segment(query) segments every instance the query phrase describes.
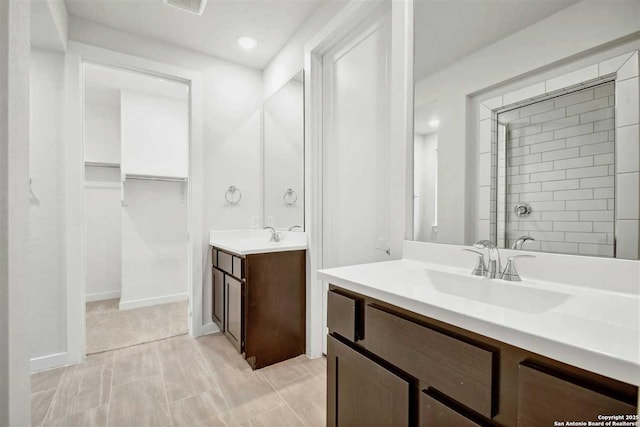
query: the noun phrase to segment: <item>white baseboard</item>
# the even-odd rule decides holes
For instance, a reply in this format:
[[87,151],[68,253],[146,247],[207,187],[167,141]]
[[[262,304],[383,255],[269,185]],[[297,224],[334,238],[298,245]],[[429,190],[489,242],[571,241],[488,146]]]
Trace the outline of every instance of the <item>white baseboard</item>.
[[61,353],[57,353],[45,356],[38,357],[30,359],[30,367],[32,373],[45,370],[63,366],[68,365],[69,363],[66,351]]
[[180,294],[176,294],[137,300],[123,301],[121,298],[119,305],[119,310],[126,310],[143,307],[174,302],[188,300],[188,293],[182,293]]
[[111,299],[120,298],[121,294],[121,291],[117,290],[119,291],[114,291],[104,292],[89,294],[86,295],[86,302],[98,301]]
[[220,332],[220,328],[215,323],[211,322],[206,324],[202,325],[201,330],[201,335],[204,335],[216,333]]

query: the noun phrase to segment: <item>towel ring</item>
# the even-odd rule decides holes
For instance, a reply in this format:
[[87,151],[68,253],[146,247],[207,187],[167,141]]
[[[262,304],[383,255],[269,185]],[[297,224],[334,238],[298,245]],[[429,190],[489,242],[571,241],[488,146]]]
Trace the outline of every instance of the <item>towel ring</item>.
[[287,206],[291,206],[295,205],[298,199],[297,193],[291,188],[288,188],[285,192],[283,196],[284,201]]
[[242,197],[242,193],[241,193],[240,189],[232,185],[228,189],[225,194],[225,199],[229,204],[233,205],[237,204],[241,201]]

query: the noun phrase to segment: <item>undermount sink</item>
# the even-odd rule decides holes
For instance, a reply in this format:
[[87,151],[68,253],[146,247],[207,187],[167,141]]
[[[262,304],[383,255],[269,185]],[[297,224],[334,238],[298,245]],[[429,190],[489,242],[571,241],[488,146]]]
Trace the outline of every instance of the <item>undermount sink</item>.
[[436,270],[424,270],[431,286],[439,292],[506,308],[527,313],[540,313],[548,310],[566,301],[570,295],[563,293],[542,289],[531,288],[520,283],[506,282],[472,276],[468,276]]

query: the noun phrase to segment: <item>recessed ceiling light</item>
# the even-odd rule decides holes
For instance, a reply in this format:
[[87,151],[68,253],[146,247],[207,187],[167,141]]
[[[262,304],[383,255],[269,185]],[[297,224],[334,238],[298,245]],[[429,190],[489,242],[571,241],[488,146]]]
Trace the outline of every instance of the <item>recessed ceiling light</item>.
[[435,128],[439,126],[440,122],[438,119],[433,119],[428,122],[428,124],[429,126]]
[[237,39],[237,42],[240,47],[244,49],[252,49],[257,46],[257,42],[254,38],[247,36],[242,36]]

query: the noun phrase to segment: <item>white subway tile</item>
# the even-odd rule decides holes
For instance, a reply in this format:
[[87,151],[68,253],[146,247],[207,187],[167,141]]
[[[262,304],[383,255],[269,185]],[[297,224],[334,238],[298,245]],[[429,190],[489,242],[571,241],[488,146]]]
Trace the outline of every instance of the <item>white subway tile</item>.
[[491,174],[492,170],[491,165],[491,153],[483,153],[478,156],[478,186],[484,186],[491,185]]
[[571,169],[566,172],[567,179],[583,178],[588,177],[596,177],[607,176],[609,171],[608,168],[608,164],[603,166],[597,166]]
[[519,166],[519,173],[533,173],[537,172],[550,171],[554,169],[554,165],[553,162],[548,162],[544,163],[535,163]]
[[563,221],[553,222],[553,230],[556,231],[582,232],[591,232],[593,228],[592,227],[593,222],[577,222]]
[[519,230],[543,231],[553,231],[553,222],[547,221],[520,221],[519,224]]
[[616,78],[619,80],[629,79],[630,78],[639,76],[638,52],[637,51],[618,69]]
[[541,191],[541,184],[538,182],[534,183],[519,184],[509,185],[509,193],[520,193],[533,192],[537,192]]
[[616,199],[616,213],[617,219],[640,219],[640,173],[636,172],[617,174]]
[[570,190],[554,191],[554,200],[574,200],[593,199],[593,189],[580,189],[578,190]]
[[586,243],[579,243],[579,248],[578,252],[580,255],[605,256],[609,257],[613,256],[613,245],[598,244]]
[[630,79],[619,82],[616,86],[616,121],[618,127],[637,124],[639,120],[640,111],[639,102],[639,77],[635,77]]
[[519,108],[520,112],[520,117],[525,117],[530,116],[548,111],[554,110],[554,101],[552,100],[547,101],[537,102],[527,106]]
[[640,253],[640,246],[638,242],[639,228],[639,220],[618,220],[616,223],[616,257],[625,259],[638,260]]
[[520,145],[525,145],[534,144],[542,142],[550,141],[554,139],[553,132],[544,132],[546,133],[541,133],[528,136],[520,137]]
[[521,184],[530,182],[529,177],[530,179],[529,174],[525,174],[521,175],[516,175],[509,177],[508,182],[510,184]]
[[566,108],[557,109],[542,113],[530,116],[530,123],[533,124],[545,122],[554,120],[562,118],[566,116]]
[[578,243],[554,242],[542,242],[541,250],[546,252],[563,253],[575,254],[578,250]]
[[538,96],[545,94],[545,82],[540,82],[515,91],[513,91],[503,95],[503,99],[504,105],[507,105],[515,103]]
[[594,99],[594,90],[592,89],[578,91],[567,95],[566,95],[555,98],[554,103],[554,108],[559,108],[577,104],[589,101]]
[[595,154],[614,153],[614,142],[604,142],[606,143],[591,144],[580,147],[580,156],[597,155]]
[[594,122],[606,119],[614,118],[614,107],[608,107],[597,110],[580,114],[580,123]]
[[538,202],[532,203],[532,209],[537,212],[556,211],[565,211],[565,201],[540,201]]
[[626,62],[631,55],[630,53],[625,53],[625,54],[618,56],[612,58],[599,63],[599,76],[603,76],[617,72],[620,67]]
[[579,221],[579,212],[575,211],[555,211],[553,212],[542,212],[541,219],[544,221]]
[[[603,154],[597,155],[593,157],[593,161],[594,165],[608,165],[613,166],[615,161],[614,156],[615,158],[614,153],[607,153]],[[591,157],[586,157],[589,158]]]
[[558,160],[554,161],[554,169],[570,169],[575,168],[592,166],[594,162],[594,158],[590,156],[588,157],[579,157],[570,159],[562,160]]
[[531,231],[529,235],[535,239],[545,242],[553,241],[558,242],[565,242],[565,232],[543,231]]
[[489,119],[492,117],[492,110],[485,105],[484,104],[480,104],[478,108],[478,120],[482,120]]
[[598,77],[598,64],[594,64],[578,70],[550,79],[546,80],[546,91],[551,92],[582,83],[586,81],[591,80]]
[[494,122],[490,119],[486,119],[479,122],[479,126],[478,143],[479,153],[491,152],[492,132],[492,124]]
[[575,232],[566,232],[565,235],[565,240],[568,242],[586,243],[603,244],[607,244],[607,237],[606,233],[597,233]]
[[584,178],[580,179],[580,189],[592,188],[609,187],[614,187],[614,176],[604,176],[606,177]]
[[580,183],[577,179],[575,180],[567,180],[547,182],[542,182],[542,191],[550,191],[567,190],[580,189]]
[[518,138],[531,135],[536,134],[541,132],[542,128],[541,124],[534,124],[536,125],[532,125],[520,128],[514,129],[510,131],[511,136],[515,138]]
[[569,117],[564,117],[556,120],[548,121],[542,123],[542,131],[545,132],[554,130],[559,129],[566,128],[580,124],[580,115],[573,115]]
[[587,145],[597,143],[605,142],[609,140],[609,135],[607,131],[600,132],[594,133],[572,137],[566,139],[566,144],[567,148],[577,146]]
[[597,98],[604,97],[608,97],[609,95],[613,95],[615,91],[615,86],[613,82],[601,85],[594,88],[594,97]]
[[484,105],[488,108],[492,110],[494,110],[503,106],[503,98],[502,96],[499,96],[492,98],[483,102]]
[[509,166],[517,166],[530,164],[535,163],[541,163],[541,153],[536,153],[538,154],[534,154],[522,156],[515,156],[510,158],[510,162]]
[[478,188],[477,199],[477,211],[478,219],[490,219],[490,199],[491,186],[483,186]]
[[614,198],[614,190],[613,186],[608,188],[595,188],[594,191],[594,198],[597,199],[603,198],[605,199]]
[[547,152],[542,153],[542,162],[564,159],[579,157],[580,153],[579,148],[575,147],[572,148]]
[[600,211],[580,211],[579,214],[580,221],[614,221],[614,216],[613,211],[605,210]]
[[567,106],[567,115],[572,115],[584,113],[605,108],[609,107],[609,102],[608,98],[597,98],[589,101]]
[[616,172],[615,171],[615,166],[614,164],[610,164],[609,167],[609,175],[614,176]]
[[618,172],[622,173],[627,172],[635,172],[640,171],[640,134],[639,125],[634,125],[623,127],[617,129],[618,139],[617,139],[616,162],[618,168]]
[[515,119],[509,122],[508,121],[508,126],[511,131],[531,125],[529,116],[524,118],[521,118]]
[[563,138],[567,138],[575,136],[587,134],[593,132],[594,127],[593,123],[588,123],[580,125],[561,129],[554,131],[554,138],[556,139]]
[[520,118],[521,117],[520,113],[522,108],[518,108],[516,109],[500,113],[498,116],[498,121],[501,123],[508,123],[515,120]]
[[533,153],[563,149],[565,148],[565,142],[564,138],[559,140],[556,140],[543,143],[534,144],[527,146],[531,148],[531,153]]
[[610,95],[609,98],[609,106],[611,107],[615,107],[615,95]]
[[593,222],[593,231],[596,232],[613,233],[614,231],[614,223],[612,222]]
[[608,119],[601,120],[593,123],[594,128],[594,132],[613,130],[615,126],[615,122],[613,117]]
[[608,203],[608,209],[611,210],[615,209],[615,199],[607,199]]
[[555,171],[535,173],[530,174],[530,182],[552,181],[563,180],[566,178],[564,170],[559,170]]
[[566,210],[576,210],[580,211],[585,210],[607,210],[608,206],[607,199],[596,199],[592,200],[578,200],[566,201]]
[[512,156],[519,156],[526,155],[530,153],[530,146],[523,146],[521,147],[511,148],[509,151],[509,155]]
[[531,192],[525,193],[520,194],[520,199],[524,202],[530,203],[540,201],[548,201],[553,200],[553,192]]

